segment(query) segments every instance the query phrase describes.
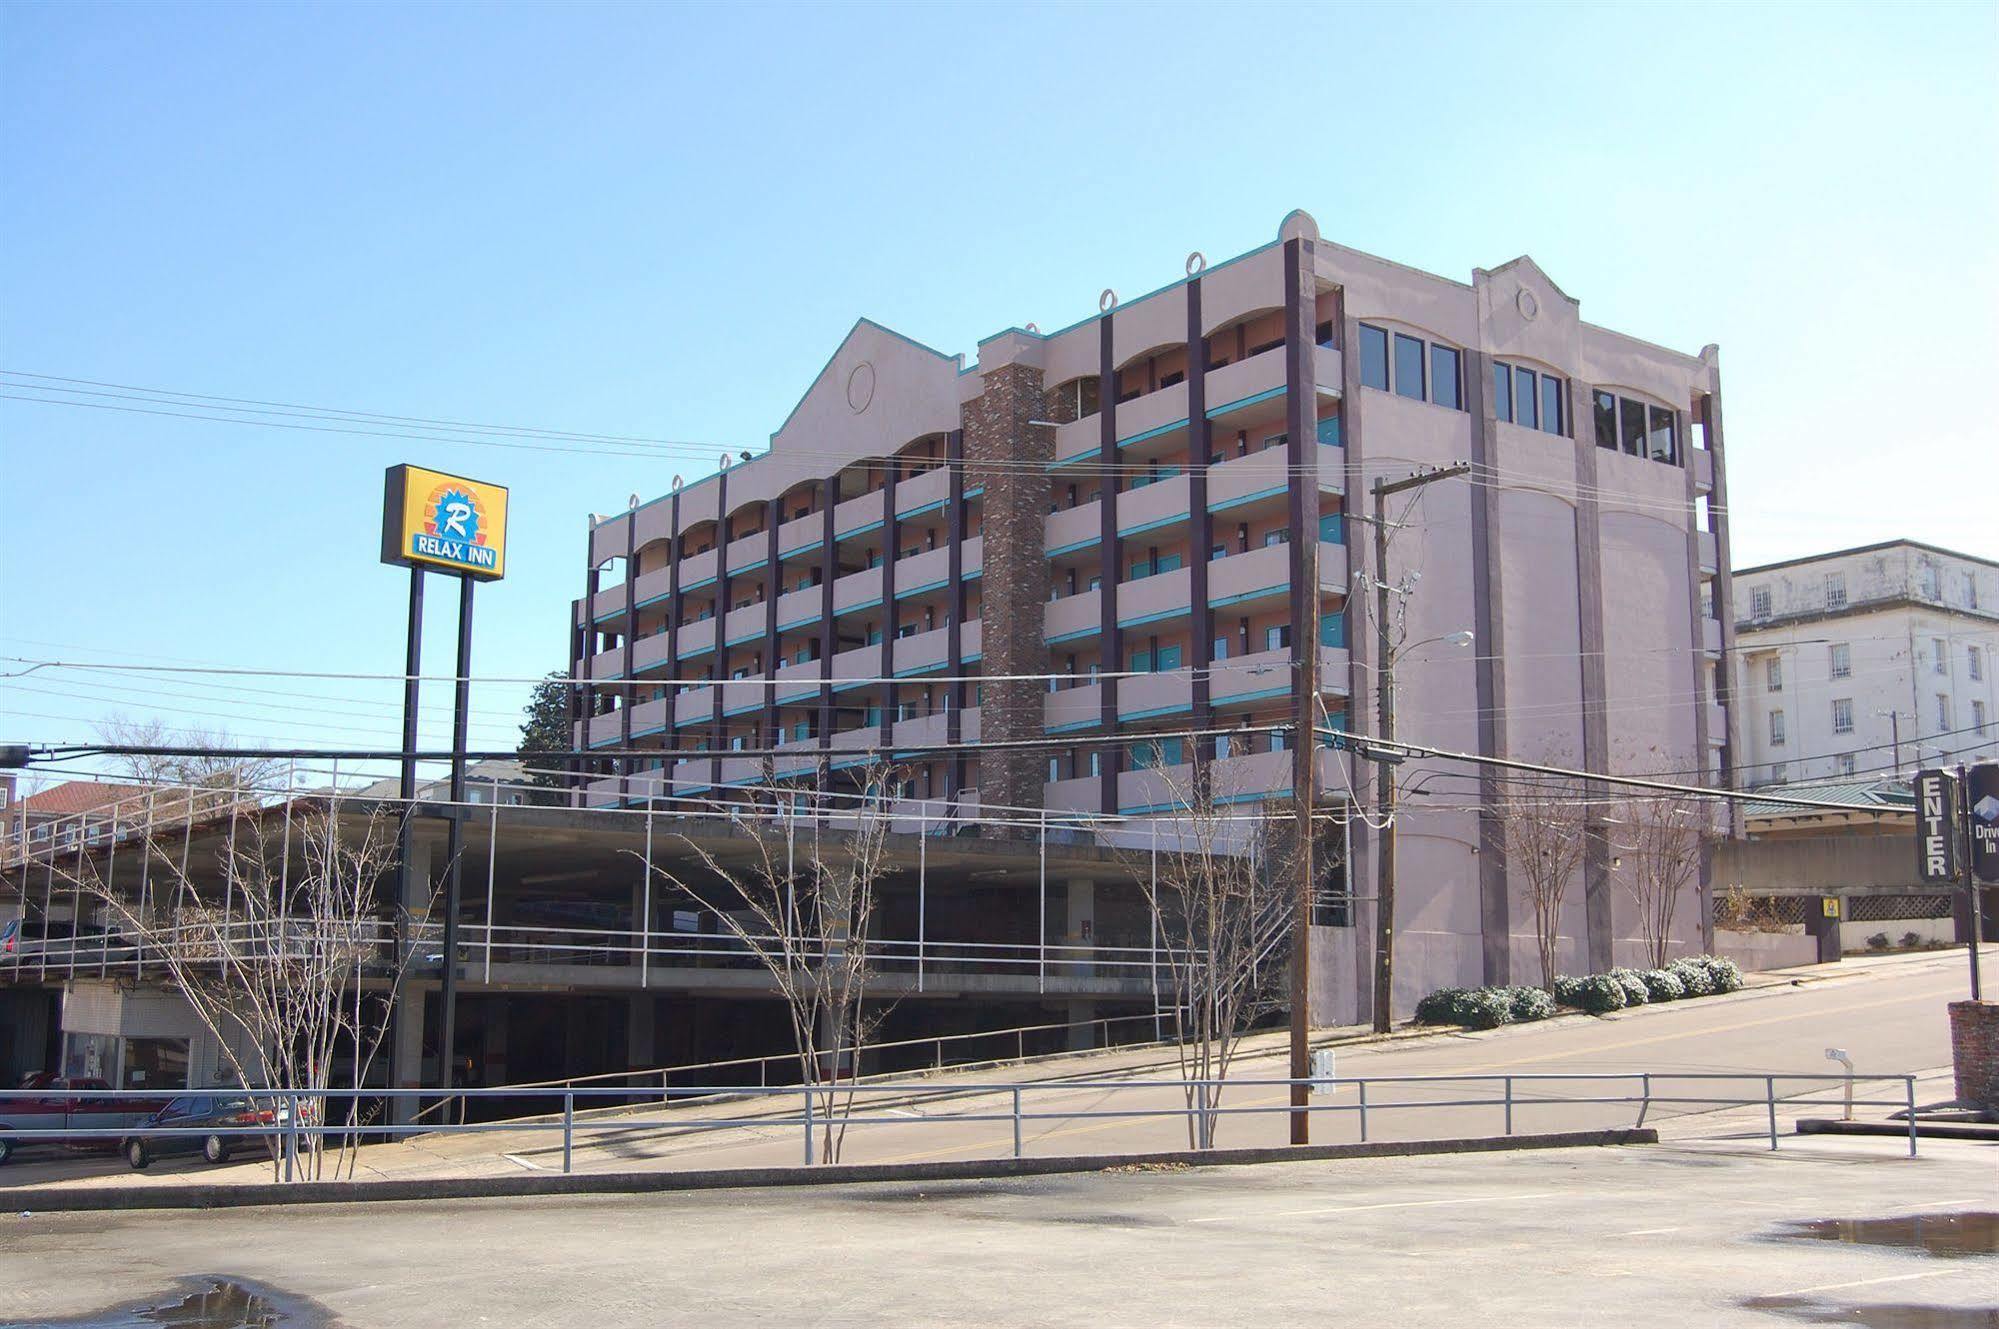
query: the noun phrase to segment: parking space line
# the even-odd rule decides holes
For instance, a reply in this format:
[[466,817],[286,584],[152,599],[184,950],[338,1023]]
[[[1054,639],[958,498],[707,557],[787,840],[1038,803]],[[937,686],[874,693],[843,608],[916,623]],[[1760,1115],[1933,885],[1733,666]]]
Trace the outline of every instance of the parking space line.
[[1953,1268],[1947,1268],[1921,1272],[1807,1287],[1772,1293],[1762,1294],[1766,1297],[1792,1297],[1816,1293],[1939,1277],[1959,1271]]

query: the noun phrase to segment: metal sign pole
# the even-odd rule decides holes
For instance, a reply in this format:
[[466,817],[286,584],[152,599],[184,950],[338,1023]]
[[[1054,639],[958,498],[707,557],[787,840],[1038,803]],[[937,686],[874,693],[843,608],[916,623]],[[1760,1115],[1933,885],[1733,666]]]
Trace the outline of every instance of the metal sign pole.
[[438,1037],[439,1058],[438,1087],[446,1092],[453,1088],[459,928],[470,692],[470,662],[475,582],[472,577],[461,577],[449,790],[450,813],[447,834],[447,862],[441,981],[441,1026]]
[[[410,572],[399,784],[400,818],[398,833],[395,912],[395,977],[391,998],[391,1020],[400,1021],[407,1017],[402,1005],[408,950],[413,941],[408,934],[408,908],[413,896],[413,814],[416,788],[415,757],[418,741],[423,620],[424,573],[421,567],[412,566]],[[391,1065],[390,1084],[396,1088],[415,1087],[399,1083]]]

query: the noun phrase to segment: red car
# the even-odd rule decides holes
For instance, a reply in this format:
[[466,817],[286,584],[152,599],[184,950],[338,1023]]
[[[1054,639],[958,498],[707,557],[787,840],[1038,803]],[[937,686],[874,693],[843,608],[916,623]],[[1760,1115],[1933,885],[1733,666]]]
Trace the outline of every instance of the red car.
[[62,1143],[74,1148],[114,1149],[120,1143],[117,1134],[91,1135],[69,1141],[47,1137],[18,1141],[10,1137],[13,1132],[66,1130],[119,1132],[132,1127],[163,1108],[167,1097],[105,1097],[110,1087],[102,1078],[69,1077],[43,1072],[28,1076],[18,1091],[0,1092],[0,1165],[9,1160],[18,1146]]

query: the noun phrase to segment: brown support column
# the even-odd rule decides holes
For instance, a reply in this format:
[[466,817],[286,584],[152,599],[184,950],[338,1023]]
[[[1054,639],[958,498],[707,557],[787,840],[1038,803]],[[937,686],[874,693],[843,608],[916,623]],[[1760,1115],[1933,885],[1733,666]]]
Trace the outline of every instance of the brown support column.
[[681,548],[680,493],[676,487],[669,499],[669,530],[667,542],[668,572],[667,610],[664,628],[667,640],[662,673],[667,682],[665,691],[666,697],[665,736],[662,746],[669,754],[662,758],[661,788],[668,796],[675,792],[669,781],[674,761],[672,753],[678,749],[677,711],[679,659],[677,634],[680,628],[682,611],[680,585]]
[[821,659],[818,717],[818,740],[822,755],[816,771],[815,785],[823,794],[830,785],[830,743],[834,721],[831,665],[838,643],[835,619],[834,589],[839,573],[834,513],[839,501],[838,472],[820,484],[822,514]]
[[[1497,469],[1497,421],[1491,389],[1492,361],[1484,352],[1466,351],[1464,390],[1472,424],[1471,462],[1478,469],[1470,488],[1472,531],[1476,693],[1480,752],[1487,758],[1507,755],[1502,600],[1502,541],[1493,477]],[[1510,903],[1505,819],[1499,807],[1502,793],[1497,771],[1482,766],[1478,773],[1479,891],[1483,981],[1491,986],[1511,983]]]
[[[1100,730],[1107,739],[1118,730],[1118,680],[1111,676],[1124,668],[1122,635],[1118,626],[1118,588],[1121,577],[1121,554],[1117,520],[1118,496],[1122,474],[1117,441],[1117,374],[1114,362],[1113,311],[1106,311],[1100,320],[1099,456],[1100,484],[1100,673]],[[1112,815],[1119,811],[1118,778],[1122,763],[1121,747],[1107,742],[1099,746],[1100,758],[1099,810]]]
[[[899,607],[896,600],[897,560],[899,549],[899,523],[896,509],[899,460],[891,457],[887,462],[884,492],[884,558],[882,583],[883,633],[878,674],[882,679],[893,679],[894,642],[899,628]],[[898,693],[893,682],[883,685],[883,742],[892,745],[896,720]]]
[[[1364,393],[1360,377],[1358,320],[1351,316],[1342,289],[1339,312],[1342,353],[1341,406],[1341,437],[1345,460],[1344,486],[1349,523],[1352,519],[1351,500],[1368,492],[1364,467]],[[1377,681],[1373,669],[1374,634],[1351,617],[1348,638],[1349,670],[1348,728],[1361,736],[1374,732],[1376,707],[1370,704]],[[1375,849],[1373,833],[1354,807],[1349,809],[1346,871],[1349,884],[1376,879],[1371,852]],[[1352,979],[1357,996],[1356,1018],[1364,1023],[1372,1019],[1372,946],[1364,943],[1354,945],[1355,967]],[[1352,777],[1353,796],[1361,807],[1367,803],[1379,777],[1376,764],[1345,755]],[[1349,573],[1377,579],[1386,571],[1372,565],[1373,540],[1348,541]],[[1349,916],[1358,938],[1373,935],[1357,909]]]
[[964,577],[965,495],[962,430],[952,430],[946,440],[946,463],[948,474],[947,529],[949,596],[950,605],[947,623],[946,666],[950,680],[946,685],[946,769],[945,798],[954,805],[963,787],[966,770],[965,756],[957,747],[963,740],[962,714],[967,696],[962,636],[968,601]]
[[730,582],[728,566],[728,549],[731,537],[728,498],[728,470],[725,465],[718,477],[717,518],[717,597],[715,631],[715,665],[710,734],[710,771],[711,797],[720,797],[722,750],[725,746],[724,715],[725,684],[728,673],[727,623],[730,607]]
[[779,548],[779,528],[782,517],[781,496],[773,496],[767,503],[766,605],[767,609],[765,644],[763,653],[764,699],[761,747],[774,748],[781,738],[775,677],[781,662],[779,658],[778,602],[782,594],[783,582]]
[[[1190,660],[1192,667],[1190,726],[1198,732],[1213,728],[1211,665],[1214,622],[1209,586],[1213,523],[1207,502],[1212,430],[1205,414],[1206,339],[1203,334],[1202,283],[1198,274],[1186,283],[1188,440],[1191,635]],[[1205,800],[1210,791],[1211,764],[1214,756],[1214,738],[1206,735],[1193,740],[1194,791],[1197,800]]]
[[[627,527],[624,608],[619,694],[621,751],[629,753],[632,741],[632,711],[635,694],[633,683],[633,662],[636,631],[636,509],[628,509],[624,519]],[[631,789],[630,778],[633,763],[629,756],[621,756],[614,764],[619,773],[619,806],[629,799]]]
[[[1609,755],[1603,598],[1597,451],[1593,437],[1577,436],[1573,441],[1576,487],[1575,522],[1583,741],[1582,768],[1592,772],[1608,772]],[[1591,781],[1586,787],[1590,805],[1585,815],[1584,890],[1586,950],[1585,962],[1592,973],[1612,967],[1614,931],[1609,828],[1601,809],[1608,787]],[[1568,402],[1571,421],[1590,397],[1586,386],[1570,380]]]
[[1310,1022],[1309,942],[1316,882],[1314,808],[1318,744],[1318,612],[1320,607],[1318,518],[1321,501],[1318,474],[1316,367],[1315,363],[1316,283],[1312,243],[1301,238],[1284,241],[1284,274],[1288,484],[1291,530],[1292,626],[1295,712],[1299,724],[1294,733],[1293,796],[1299,811],[1294,850],[1299,866],[1292,935],[1290,1051],[1291,1101],[1290,1140],[1298,1145],[1309,1142],[1309,1088],[1299,1082],[1309,1071],[1307,1036]]
[[[1040,369],[1021,363],[1007,363],[982,372],[983,392],[962,407],[964,452],[968,482],[983,489],[982,650],[985,674],[981,726],[983,740],[1000,743],[1039,739],[1045,734],[1045,684],[1032,676],[1047,674],[1049,654],[1044,629],[1051,574],[1044,548],[1050,485],[1047,466],[1053,457],[1054,430],[1029,422],[1046,418]],[[982,751],[979,787],[982,804],[1017,808],[1041,806],[1046,754],[1030,748],[993,748]],[[1031,838],[1026,828],[988,826],[984,833],[1001,838]]]

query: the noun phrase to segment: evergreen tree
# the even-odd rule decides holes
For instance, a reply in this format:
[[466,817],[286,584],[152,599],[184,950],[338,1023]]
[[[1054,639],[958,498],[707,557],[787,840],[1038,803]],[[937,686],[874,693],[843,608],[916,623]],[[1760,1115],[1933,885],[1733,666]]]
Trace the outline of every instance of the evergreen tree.
[[[536,685],[526,707],[518,753],[524,766],[530,768],[528,783],[544,789],[554,790],[564,788],[564,780],[556,772],[567,764],[563,758],[544,754],[568,753],[573,745],[569,708],[569,685],[563,671],[553,671]],[[533,802],[550,804],[560,801],[554,793],[533,795]]]

